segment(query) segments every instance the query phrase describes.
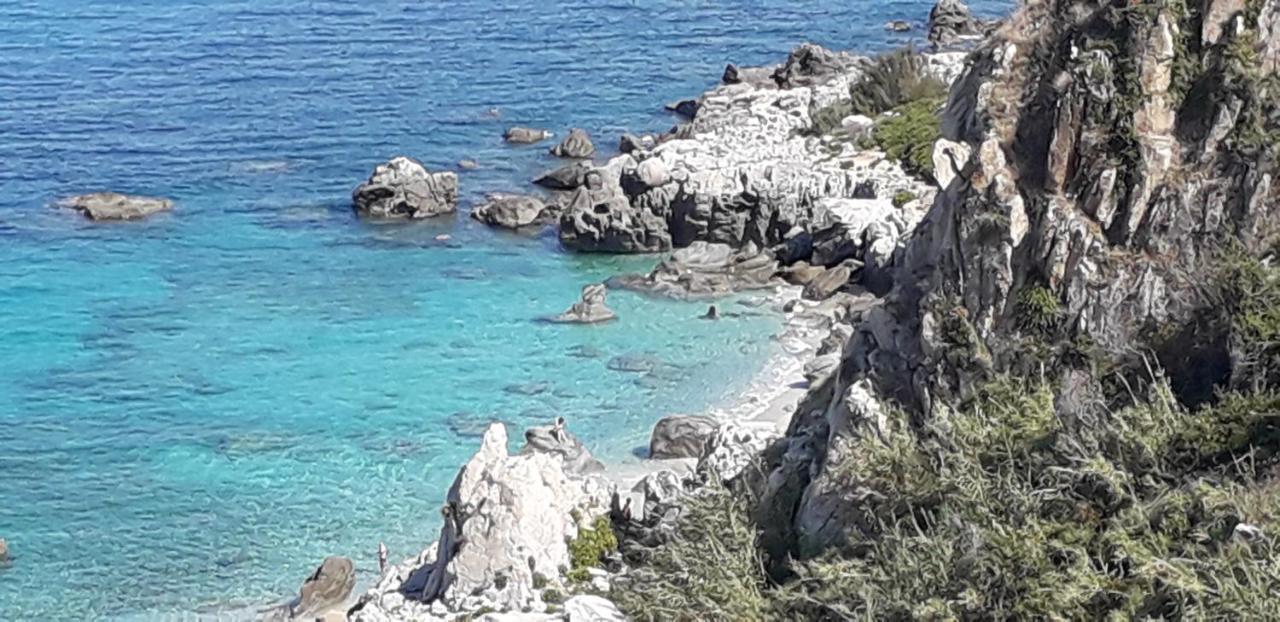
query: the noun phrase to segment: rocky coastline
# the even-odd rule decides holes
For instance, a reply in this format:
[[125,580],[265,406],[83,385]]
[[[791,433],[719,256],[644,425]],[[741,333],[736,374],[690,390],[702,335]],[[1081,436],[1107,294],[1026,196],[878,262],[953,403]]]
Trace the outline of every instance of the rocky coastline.
[[[527,431],[525,448],[513,455],[507,453],[508,430],[499,424],[488,428],[477,454],[461,470],[449,494],[439,538],[415,557],[383,566],[379,580],[364,592],[330,604],[332,619],[372,622],[408,620],[627,620],[607,598],[611,582],[627,575],[626,541],[651,538],[680,513],[678,500],[702,483],[734,480],[757,461],[760,453],[786,435],[789,419],[810,388],[822,384],[837,370],[843,345],[878,296],[861,283],[875,283],[940,190],[934,178],[911,173],[875,147],[855,144],[847,136],[813,133],[814,117],[846,96],[873,60],[806,44],[795,49],[781,65],[757,68],[728,67],[720,85],[673,108],[689,120],[662,135],[623,135],[620,153],[598,164],[589,159],[597,151],[584,131],[574,129],[551,153],[577,160],[534,181],[551,192],[548,200],[499,194],[473,209],[475,219],[499,227],[555,226],[562,245],[575,252],[671,253],[647,274],[618,275],[605,285],[674,299],[718,301],[730,295],[784,317],[776,351],[742,399],[712,412],[668,417],[655,426],[650,460],[623,469],[596,462],[571,435],[572,420]],[[456,200],[456,176],[443,186],[410,158],[385,164],[353,195],[362,214],[373,217],[423,217],[449,210]],[[605,303],[604,284],[586,284],[580,301],[548,322],[589,323],[616,319]],[[946,84],[961,74],[964,51],[925,53],[928,73]],[[523,145],[550,137],[548,131],[513,127],[506,139]],[[871,119],[849,118],[850,131],[870,131]],[[396,189],[391,173],[404,170],[409,190]],[[587,550],[598,538],[610,541],[600,550]],[[706,316],[713,321],[723,314],[714,304]]]

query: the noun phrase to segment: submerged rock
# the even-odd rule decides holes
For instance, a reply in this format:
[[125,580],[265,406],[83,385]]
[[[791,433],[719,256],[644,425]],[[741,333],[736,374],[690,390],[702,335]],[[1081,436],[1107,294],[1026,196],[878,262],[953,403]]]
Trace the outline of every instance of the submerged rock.
[[552,425],[531,427],[525,433],[525,446],[520,450],[520,454],[537,453],[546,453],[558,456],[564,461],[566,471],[571,474],[580,475],[604,471],[604,465],[593,457],[577,437],[568,432],[564,417],[558,417]]
[[411,158],[399,156],[377,167],[368,180],[361,184],[353,191],[352,198],[354,209],[362,215],[377,218],[424,218],[454,212],[457,204],[458,190],[458,175],[450,171],[431,173],[419,162]]
[[676,415],[662,418],[653,428],[649,448],[649,458],[656,459],[695,458],[701,457],[705,442],[715,431],[719,424],[715,419],[705,416],[696,416]]
[[509,143],[518,144],[533,144],[549,138],[553,135],[550,131],[543,129],[537,129],[517,126],[506,129],[502,138]]
[[274,610],[264,618],[269,621],[304,620],[310,622],[315,620],[334,621],[346,620],[346,602],[355,586],[356,580],[354,563],[346,557],[331,556],[326,559],[301,586],[298,597],[288,604]]
[[488,225],[512,229],[516,229],[540,223],[549,208],[543,201],[535,197],[524,195],[494,193],[487,196],[485,201],[471,210],[471,217]]
[[580,159],[590,158],[596,151],[588,133],[584,130],[577,128],[573,128],[563,141],[551,148],[550,153],[557,157]]
[[575,303],[565,312],[557,316],[551,317],[550,321],[558,323],[581,323],[588,324],[606,322],[617,318],[617,314],[606,306],[607,288],[602,284],[590,284],[583,288],[580,301]]
[[160,212],[171,210],[173,206],[172,201],[162,198],[122,194],[113,192],[99,192],[68,197],[59,202],[60,206],[79,211],[88,218],[95,221],[116,220],[133,220],[142,219]]

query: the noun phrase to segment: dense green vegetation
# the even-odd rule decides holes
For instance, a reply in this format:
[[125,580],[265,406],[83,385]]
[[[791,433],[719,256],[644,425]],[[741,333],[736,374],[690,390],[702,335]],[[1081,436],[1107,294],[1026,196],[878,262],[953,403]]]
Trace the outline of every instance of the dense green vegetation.
[[[743,500],[716,489],[684,516],[676,540],[656,552],[653,565],[617,587],[615,597],[641,619],[798,620],[877,620],[1280,619],[1280,478],[1280,397],[1275,370],[1280,368],[1280,273],[1267,254],[1259,258],[1236,247],[1217,258],[1205,312],[1224,323],[1239,365],[1211,402],[1191,409],[1179,403],[1170,382],[1157,371],[1129,384],[1126,403],[1064,407],[1052,378],[1029,380],[997,377],[945,413],[921,423],[895,411],[875,434],[856,435],[829,450],[823,475],[858,499],[859,516],[845,543],[816,559],[790,562],[783,583],[769,583],[761,572]],[[1019,327],[1048,340],[1061,312],[1049,289],[1028,287],[1018,303]],[[652,602],[673,603],[670,609],[652,609]]]
[[933,169],[933,148],[936,141],[941,137],[938,112],[943,103],[941,99],[930,98],[913,101],[895,108],[892,113],[877,120],[872,132],[872,142],[892,159],[899,161],[907,172],[920,177],[931,178]]

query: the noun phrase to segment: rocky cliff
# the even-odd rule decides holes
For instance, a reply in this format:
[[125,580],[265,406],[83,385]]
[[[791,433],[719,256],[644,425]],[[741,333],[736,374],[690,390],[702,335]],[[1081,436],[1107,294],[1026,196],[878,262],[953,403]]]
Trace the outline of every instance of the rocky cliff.
[[[965,72],[952,88],[942,122],[943,137],[961,147],[953,163],[956,174],[894,259],[892,291],[854,325],[836,374],[812,391],[796,413],[786,440],[766,455],[764,474],[756,484],[761,544],[777,578],[792,572],[785,561],[873,545],[908,512],[924,525],[940,516],[923,510],[941,496],[886,516],[879,512],[895,502],[867,482],[877,447],[941,460],[957,449],[919,449],[935,443],[955,443],[973,404],[990,399],[992,383],[1013,378],[1041,387],[1057,432],[1046,440],[1059,457],[1074,454],[1053,443],[1099,437],[1071,426],[1132,424],[1114,412],[1133,406],[1145,385],[1171,388],[1170,409],[1189,411],[1232,402],[1227,392],[1271,386],[1255,344],[1246,343],[1219,285],[1232,258],[1268,266],[1280,200],[1274,179],[1280,132],[1278,2],[1092,2],[1060,0],[1029,3],[969,58]],[[1269,405],[1252,402],[1234,451],[1249,453],[1275,442],[1254,425],[1275,416]],[[1098,604],[1097,611],[1144,611],[1180,617],[1191,611],[1164,603],[1126,609]],[[1163,491],[1203,475],[1215,459],[1201,455]],[[1030,399],[988,424],[1000,427],[1046,403]],[[1154,470],[1134,469],[1133,477],[1153,477]],[[1277,584],[1273,572],[1255,588]],[[1101,531],[1113,517],[1100,511]],[[1082,507],[1097,500],[1083,493]],[[1229,615],[1209,608],[1202,615]],[[1143,493],[1127,502],[1142,505]]]

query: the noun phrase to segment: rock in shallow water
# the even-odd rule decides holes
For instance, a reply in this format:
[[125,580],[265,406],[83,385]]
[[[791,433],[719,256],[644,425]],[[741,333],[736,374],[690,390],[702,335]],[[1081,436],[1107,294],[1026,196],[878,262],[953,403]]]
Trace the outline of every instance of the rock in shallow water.
[[375,218],[426,218],[456,211],[458,191],[458,175],[453,172],[430,173],[419,161],[403,156],[399,156],[375,168],[370,178],[356,188],[352,195],[354,209],[360,214]]
[[112,192],[99,192],[70,197],[59,202],[60,206],[77,210],[90,219],[95,221],[114,220],[135,220],[145,218],[159,212],[171,210],[173,205],[170,200],[162,198],[128,195]]
[[512,229],[516,229],[538,224],[547,210],[547,205],[536,197],[521,195],[493,193],[487,196],[485,202],[474,207],[470,213],[473,218],[488,225]]
[[719,423],[711,417],[678,415],[665,417],[656,424],[652,432],[649,448],[649,458],[657,459],[695,458],[701,456],[705,442],[715,431]]
[[550,131],[543,129],[538,129],[515,126],[507,129],[504,133],[504,138],[508,143],[519,144],[532,144],[549,138],[553,135]]
[[616,319],[617,314],[606,306],[607,288],[602,284],[591,284],[583,288],[580,301],[572,305],[570,309],[559,315],[548,319],[556,323],[574,323],[591,324],[604,322]]
[[580,159],[590,158],[596,151],[588,133],[584,130],[577,128],[573,128],[563,141],[551,148],[550,153],[557,157]]
[[331,556],[326,558],[323,562],[303,584],[297,597],[289,604],[272,611],[264,618],[269,621],[298,620],[345,620],[345,604],[355,586],[356,579],[354,563],[346,557]]

